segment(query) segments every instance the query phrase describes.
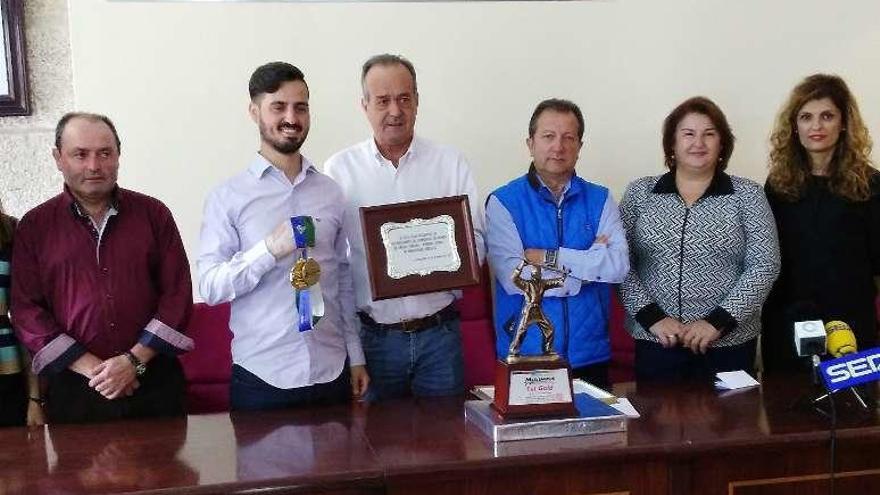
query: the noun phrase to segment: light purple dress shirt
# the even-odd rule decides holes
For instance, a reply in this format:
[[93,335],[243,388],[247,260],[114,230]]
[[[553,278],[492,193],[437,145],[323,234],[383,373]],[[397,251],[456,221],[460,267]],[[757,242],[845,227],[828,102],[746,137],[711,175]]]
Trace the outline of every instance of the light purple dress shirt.
[[[303,157],[301,173],[291,183],[285,174],[258,154],[248,168],[219,186],[210,193],[205,204],[198,261],[199,291],[206,303],[212,305],[231,301],[232,357],[235,362],[274,387],[287,389],[328,382],[339,376],[347,356],[352,366],[365,364],[355,319],[353,286],[346,254],[346,202],[341,189],[333,180],[319,172],[309,160]],[[299,256],[299,250],[277,262],[267,248],[264,239],[285,219],[303,215],[314,217],[316,232],[316,247],[307,251],[321,266],[320,284],[326,312],[312,331],[300,332],[294,291],[289,282],[289,270]]]

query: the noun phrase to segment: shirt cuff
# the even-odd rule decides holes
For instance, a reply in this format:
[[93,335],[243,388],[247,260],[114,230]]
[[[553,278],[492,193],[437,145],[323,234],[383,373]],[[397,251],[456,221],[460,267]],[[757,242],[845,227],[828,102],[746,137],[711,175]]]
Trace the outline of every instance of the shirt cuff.
[[349,364],[351,366],[356,366],[365,365],[366,363],[365,357],[362,348],[359,344],[347,344],[347,349]]
[[60,334],[35,354],[32,361],[32,367],[34,374],[48,373],[52,374],[57,373],[66,369],[75,361],[85,354],[87,350],[85,347],[67,334]]
[[261,275],[266,273],[274,267],[276,263],[276,259],[269,251],[264,238],[248,250],[242,253],[242,258],[245,262],[247,266],[250,266],[252,270]]
[[738,323],[734,317],[726,310],[718,305],[709,314],[705,319],[710,324],[713,326],[723,335],[731,331],[737,327]]
[[558,264],[562,269],[570,271],[572,273],[577,273],[579,278],[589,282],[608,282],[608,280],[604,279],[595,266],[590,266],[589,260],[585,259],[588,256],[604,256],[603,250],[607,250],[607,245],[603,244],[595,244],[585,250],[580,250],[562,247],[558,248]]
[[143,345],[149,347],[162,354],[171,355],[180,354],[194,349],[194,341],[190,338],[178,331],[168,326],[159,320],[154,318],[150,321],[142,332],[138,342]]
[[639,310],[634,316],[635,320],[647,331],[650,331],[650,327],[668,316],[656,303],[651,303]]

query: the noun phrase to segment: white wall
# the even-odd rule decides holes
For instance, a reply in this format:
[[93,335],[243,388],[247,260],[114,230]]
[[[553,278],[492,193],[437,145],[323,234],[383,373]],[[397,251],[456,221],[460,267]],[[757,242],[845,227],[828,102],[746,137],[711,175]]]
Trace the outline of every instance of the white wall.
[[873,131],[880,132],[880,2],[869,0],[834,2],[814,0],[615,0],[587,2],[360,3],[316,4],[253,2],[142,3],[77,0],[69,3],[76,108],[106,113],[116,120],[123,140],[121,184],[159,197],[173,209],[192,260],[196,252],[203,198],[212,186],[243,167],[257,148],[258,132],[246,116],[247,80],[255,66],[274,59],[290,61],[304,70],[311,89],[312,131],[303,151],[319,163],[334,151],[368,136],[368,126],[359,107],[359,65],[370,55],[385,51],[404,54],[414,62],[419,74],[421,102],[417,131],[430,138],[458,145],[470,158],[484,193],[526,170],[528,156],[523,142],[530,113],[537,101],[550,96],[568,97],[580,105],[587,118],[587,139],[579,165],[579,174],[610,186],[618,197],[631,178],[661,172],[660,125],[667,112],[685,98],[699,93],[713,98],[725,110],[738,138],[730,172],[764,181],[767,143],[773,116],[793,85],[803,76],[816,71],[837,72],[848,80]]

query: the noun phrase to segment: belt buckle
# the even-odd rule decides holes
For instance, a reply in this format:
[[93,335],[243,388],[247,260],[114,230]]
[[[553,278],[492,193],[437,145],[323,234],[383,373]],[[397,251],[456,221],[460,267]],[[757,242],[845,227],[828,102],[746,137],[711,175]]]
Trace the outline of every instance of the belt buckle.
[[404,320],[399,323],[402,333],[412,333],[416,332],[417,323],[419,322],[419,319],[412,320]]

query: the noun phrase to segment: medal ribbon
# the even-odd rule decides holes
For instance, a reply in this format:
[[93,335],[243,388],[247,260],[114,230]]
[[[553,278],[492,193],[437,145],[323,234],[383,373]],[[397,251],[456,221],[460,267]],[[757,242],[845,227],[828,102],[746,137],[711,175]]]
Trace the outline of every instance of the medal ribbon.
[[[293,239],[296,247],[302,250],[299,259],[304,261],[308,259],[307,247],[315,247],[315,230],[313,220],[310,216],[297,216],[290,218],[293,234]],[[295,293],[296,304],[298,315],[298,328],[300,332],[313,330],[311,297],[309,287],[301,289],[297,289]]]
[[[310,291],[308,287],[307,288],[296,290],[296,301],[299,321],[298,328],[300,332],[308,331],[313,329]],[[307,249],[303,248],[301,256],[301,259],[307,259]]]

